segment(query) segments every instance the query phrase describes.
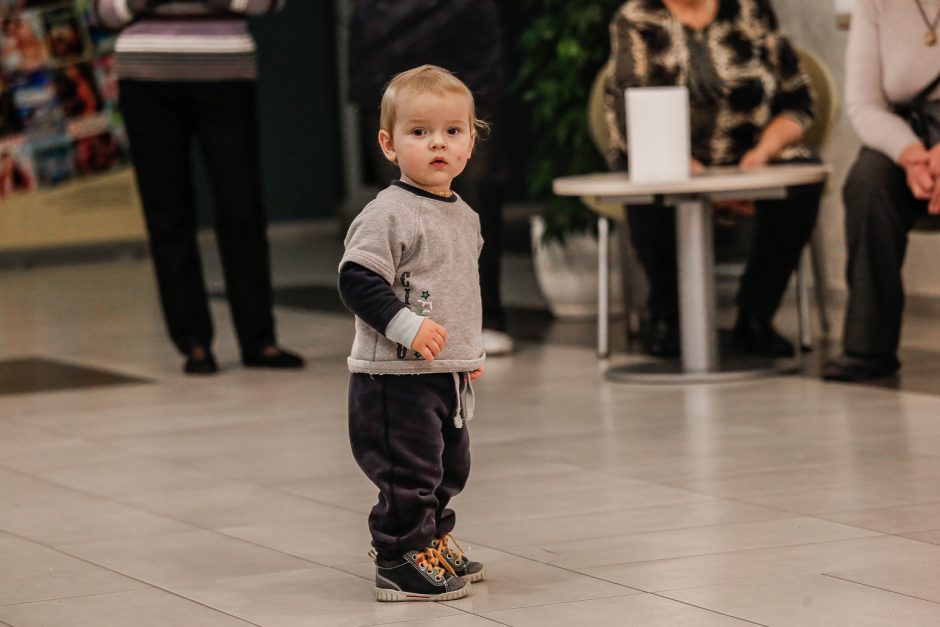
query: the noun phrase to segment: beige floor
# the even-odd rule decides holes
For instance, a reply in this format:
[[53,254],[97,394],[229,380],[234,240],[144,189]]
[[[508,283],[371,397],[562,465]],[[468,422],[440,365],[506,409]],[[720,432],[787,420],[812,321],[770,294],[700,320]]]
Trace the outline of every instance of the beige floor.
[[[300,373],[248,372],[238,367],[224,307],[216,306],[222,375],[200,381],[184,377],[163,335],[148,262],[128,259],[95,264],[0,271],[0,359],[37,356],[147,379],[149,383],[0,397],[0,623],[13,626],[338,625],[402,624],[459,627],[494,625],[940,625],[940,397],[791,377],[713,386],[645,387],[605,382],[589,348],[528,344],[511,358],[491,361],[478,389],[478,416],[471,424],[475,468],[467,491],[456,500],[459,539],[489,572],[464,600],[441,604],[379,604],[373,600],[365,516],[376,494],[352,462],[346,436],[344,359],[352,333],[349,316],[290,310],[277,311],[283,343],[304,352],[312,366]],[[278,282],[331,281],[336,245],[331,241],[300,241],[277,250]],[[939,343],[926,322],[913,321],[905,345],[934,350]]]

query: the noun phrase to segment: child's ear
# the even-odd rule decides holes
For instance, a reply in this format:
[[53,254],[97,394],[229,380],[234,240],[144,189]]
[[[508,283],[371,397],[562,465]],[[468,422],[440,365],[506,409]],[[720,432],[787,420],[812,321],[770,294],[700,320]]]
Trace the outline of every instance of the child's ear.
[[478,133],[475,128],[471,134],[471,139],[470,143],[467,158],[468,156],[468,160],[472,155],[478,135]]
[[397,156],[391,135],[384,129],[379,131],[378,136],[378,142],[385,157],[392,163],[397,163]]

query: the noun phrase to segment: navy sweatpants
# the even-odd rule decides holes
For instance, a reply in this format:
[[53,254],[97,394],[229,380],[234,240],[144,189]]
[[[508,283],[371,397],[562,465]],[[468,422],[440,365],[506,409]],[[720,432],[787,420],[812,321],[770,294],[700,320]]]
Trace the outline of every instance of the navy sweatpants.
[[453,419],[458,404],[453,374],[391,375],[354,374],[349,379],[349,431],[353,455],[361,469],[379,489],[379,497],[368,518],[374,548],[383,559],[393,559],[410,550],[424,550],[434,538],[453,532],[456,517],[453,510],[446,508],[450,500],[464,489],[470,470],[469,438],[466,425],[458,430]]

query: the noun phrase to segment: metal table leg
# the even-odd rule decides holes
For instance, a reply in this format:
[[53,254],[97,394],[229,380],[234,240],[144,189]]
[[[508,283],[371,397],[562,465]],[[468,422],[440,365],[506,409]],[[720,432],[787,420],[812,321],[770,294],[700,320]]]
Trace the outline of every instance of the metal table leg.
[[599,359],[606,359],[609,355],[609,227],[609,223],[606,217],[598,217],[598,305],[597,342],[597,354]]
[[796,371],[796,361],[744,357],[719,359],[717,331],[715,321],[715,291],[712,211],[709,200],[701,198],[679,200],[677,207],[677,234],[681,340],[682,344],[682,361],[661,361],[638,363],[608,368],[605,376],[611,380],[650,384],[675,384],[745,380]]
[[680,323],[683,370],[688,373],[709,373],[718,369],[717,333],[715,322],[715,294],[712,210],[710,204],[699,199],[681,201],[676,208]]

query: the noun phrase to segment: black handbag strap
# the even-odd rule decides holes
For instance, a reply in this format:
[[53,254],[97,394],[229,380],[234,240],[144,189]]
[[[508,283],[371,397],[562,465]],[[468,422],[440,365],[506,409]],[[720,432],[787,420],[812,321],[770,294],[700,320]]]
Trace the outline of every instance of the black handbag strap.
[[928,85],[915,96],[911,102],[911,105],[915,106],[919,106],[924,104],[929,96],[940,84],[940,73],[929,85]]

